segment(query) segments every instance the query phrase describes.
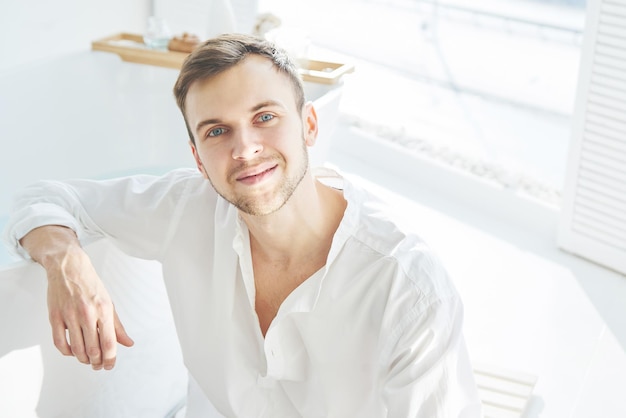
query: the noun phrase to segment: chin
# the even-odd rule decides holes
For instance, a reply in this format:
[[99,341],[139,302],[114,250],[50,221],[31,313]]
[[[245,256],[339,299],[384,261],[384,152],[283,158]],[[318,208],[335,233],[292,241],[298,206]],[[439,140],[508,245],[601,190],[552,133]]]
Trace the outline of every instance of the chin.
[[272,201],[263,203],[258,202],[258,198],[253,201],[246,199],[241,199],[237,201],[232,201],[230,202],[242,212],[252,216],[267,216],[277,212],[286,204],[289,197],[282,196],[281,198],[272,199]]

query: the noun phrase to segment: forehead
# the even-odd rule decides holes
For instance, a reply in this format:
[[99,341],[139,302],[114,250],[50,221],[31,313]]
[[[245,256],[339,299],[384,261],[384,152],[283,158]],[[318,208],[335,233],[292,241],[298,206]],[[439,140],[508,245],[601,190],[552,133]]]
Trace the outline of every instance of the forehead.
[[204,113],[205,110],[225,110],[233,108],[244,107],[263,101],[272,100],[285,102],[285,105],[295,103],[295,93],[289,76],[279,71],[270,59],[259,55],[251,54],[240,62],[226,70],[209,78],[196,81],[190,85],[186,99],[187,116],[190,118],[199,112]]

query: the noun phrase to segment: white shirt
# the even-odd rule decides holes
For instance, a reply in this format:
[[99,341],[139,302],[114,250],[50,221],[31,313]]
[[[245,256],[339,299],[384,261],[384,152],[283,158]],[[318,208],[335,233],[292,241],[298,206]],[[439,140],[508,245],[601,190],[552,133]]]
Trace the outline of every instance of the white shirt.
[[454,287],[435,255],[420,239],[399,229],[387,216],[383,205],[345,179],[342,186],[348,205],[332,243],[326,265],[294,290],[284,301],[263,339],[255,309],[255,293],[248,230],[234,207],[216,194],[208,182],[193,170],[180,169],[160,177],[140,176],[102,181],[41,182],[25,190],[16,201],[16,208],[4,234],[13,249],[27,257],[17,241],[33,228],[45,224],[59,224],[74,228],[83,244],[106,236],[131,256],[160,260],[185,363],[196,381],[216,408],[227,417],[480,417],[480,404],[462,334],[462,304]]

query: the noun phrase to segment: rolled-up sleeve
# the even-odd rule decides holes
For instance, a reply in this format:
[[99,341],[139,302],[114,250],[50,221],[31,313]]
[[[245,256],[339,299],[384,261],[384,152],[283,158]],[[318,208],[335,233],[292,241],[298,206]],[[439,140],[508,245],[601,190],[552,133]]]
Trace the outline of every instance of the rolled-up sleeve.
[[172,229],[180,216],[180,205],[184,204],[184,199],[190,188],[199,183],[191,170],[183,169],[173,171],[161,177],[144,175],[97,181],[93,180],[45,181],[38,182],[26,188],[15,197],[11,215],[3,233],[3,240],[10,251],[27,259],[28,255],[18,241],[34,228],[46,225],[62,225],[75,231],[82,245],[104,238],[109,238],[124,251],[133,256],[150,259],[158,258],[171,233]]

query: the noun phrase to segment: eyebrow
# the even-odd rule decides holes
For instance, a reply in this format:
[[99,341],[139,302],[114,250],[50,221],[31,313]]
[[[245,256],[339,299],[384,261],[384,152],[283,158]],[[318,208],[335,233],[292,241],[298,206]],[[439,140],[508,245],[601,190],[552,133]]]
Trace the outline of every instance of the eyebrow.
[[[285,107],[280,101],[272,100],[268,100],[253,106],[250,110],[251,113],[256,112],[264,108],[269,107],[275,106],[285,108]],[[202,128],[207,125],[213,124],[217,124],[222,122],[222,120],[218,118],[207,119],[199,122],[196,126],[196,133],[199,133]]]

